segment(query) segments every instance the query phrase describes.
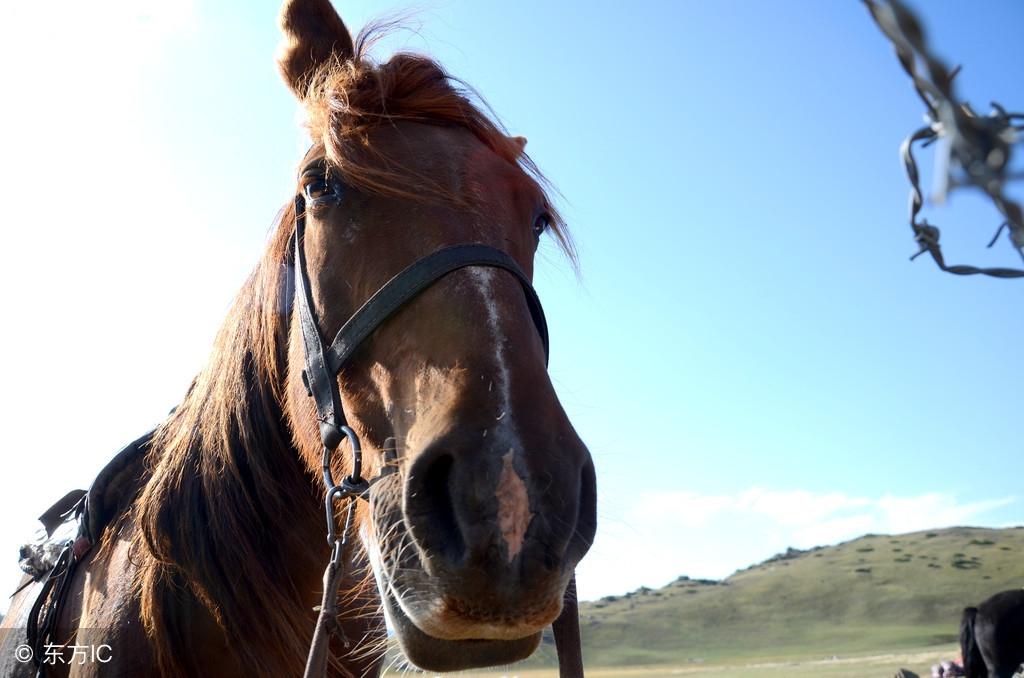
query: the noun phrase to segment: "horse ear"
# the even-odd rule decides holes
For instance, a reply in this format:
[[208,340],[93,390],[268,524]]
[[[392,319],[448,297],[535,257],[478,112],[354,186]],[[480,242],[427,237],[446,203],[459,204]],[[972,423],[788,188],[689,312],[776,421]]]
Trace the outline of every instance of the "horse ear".
[[527,144],[527,138],[523,136],[514,136],[509,139],[518,147],[520,156],[524,152]]
[[351,35],[329,0],[285,0],[278,22],[284,37],[277,56],[277,65],[287,85],[300,100],[305,97],[311,78],[322,65],[332,59],[344,61],[354,57],[354,47]]

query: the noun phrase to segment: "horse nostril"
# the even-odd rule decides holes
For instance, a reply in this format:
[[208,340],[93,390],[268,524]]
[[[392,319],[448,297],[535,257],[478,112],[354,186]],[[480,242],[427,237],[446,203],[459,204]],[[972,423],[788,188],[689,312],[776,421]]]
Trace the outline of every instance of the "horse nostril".
[[422,551],[431,554],[438,554],[447,562],[453,564],[461,561],[465,551],[465,542],[457,521],[451,490],[451,480],[454,458],[449,454],[438,454],[432,458],[419,460],[410,472],[406,509],[409,526]]

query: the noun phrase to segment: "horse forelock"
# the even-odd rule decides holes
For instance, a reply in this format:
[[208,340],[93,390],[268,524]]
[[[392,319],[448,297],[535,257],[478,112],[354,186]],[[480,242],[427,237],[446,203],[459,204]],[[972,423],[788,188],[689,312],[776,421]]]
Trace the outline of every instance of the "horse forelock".
[[374,147],[369,134],[374,128],[403,121],[465,128],[502,159],[520,168],[542,190],[551,218],[551,234],[572,263],[576,263],[575,251],[566,226],[549,195],[554,189],[524,149],[525,139],[508,134],[481,96],[467,84],[452,76],[435,60],[419,54],[397,53],[384,62],[376,62],[370,54],[373,45],[396,28],[396,24],[377,22],[366,26],[355,39],[355,53],[351,59],[335,58],[327,61],[311,79],[303,101],[307,115],[307,128],[314,143],[323,147],[326,158],[348,184],[371,193],[416,201],[437,200],[472,212],[478,207],[472,196],[456,191],[437,178],[413,171],[397,157],[387,156]]

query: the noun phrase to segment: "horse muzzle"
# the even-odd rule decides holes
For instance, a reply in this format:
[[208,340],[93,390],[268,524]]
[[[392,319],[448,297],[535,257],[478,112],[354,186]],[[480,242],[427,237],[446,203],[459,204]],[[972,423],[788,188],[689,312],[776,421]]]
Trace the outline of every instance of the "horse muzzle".
[[539,641],[539,632],[561,613],[563,595],[576,565],[590,547],[595,531],[596,495],[594,469],[589,453],[574,434],[558,436],[546,445],[495,435],[484,445],[477,431],[465,429],[433,440],[409,461],[406,473],[391,475],[371,492],[375,541],[375,568],[388,612],[404,646],[426,639],[472,645],[474,657],[482,652],[494,656],[487,664],[507,663],[529,655]]

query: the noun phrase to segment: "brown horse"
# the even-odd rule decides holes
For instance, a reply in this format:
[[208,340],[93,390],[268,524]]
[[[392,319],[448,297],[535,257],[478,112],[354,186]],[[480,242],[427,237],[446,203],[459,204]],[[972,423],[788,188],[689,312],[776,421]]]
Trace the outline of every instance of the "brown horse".
[[[508,663],[527,657],[539,645],[541,630],[558,616],[572,571],[589,547],[595,531],[595,479],[589,453],[568,421],[546,372],[544,350],[516,278],[496,268],[468,267],[442,277],[380,326],[342,369],[337,382],[349,424],[363,441],[367,477],[380,473],[385,440],[397,440],[397,471],[385,475],[357,510],[339,605],[341,633],[332,640],[331,675],[363,675],[378,672],[383,657],[386,614],[408,659],[426,670],[449,670]],[[288,246],[297,226],[295,208],[283,209],[264,256],[239,294],[219,334],[209,361],[176,411],[159,427],[147,449],[144,467],[117,499],[120,516],[75,569],[55,634],[73,645],[110,646],[103,662],[48,667],[47,675],[292,676],[301,674],[313,631],[327,557],[317,415],[302,379],[303,342],[291,303],[296,296]],[[287,41],[277,60],[284,78],[306,109],[314,145],[300,165],[296,193],[305,196],[305,250],[311,297],[323,333],[330,337],[371,294],[405,266],[448,245],[478,242],[505,251],[530,276],[539,236],[547,230],[565,246],[566,237],[521,139],[507,136],[433,60],[403,53],[377,64],[367,57],[368,31],[354,40],[327,0],[288,0],[279,20]],[[17,595],[3,624],[22,628],[40,586],[35,583]],[[35,667],[12,660],[17,632],[4,637],[1,675],[34,675]],[[335,478],[349,472],[347,455],[337,454]]]

